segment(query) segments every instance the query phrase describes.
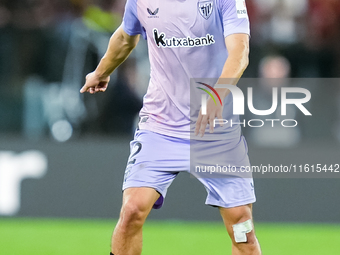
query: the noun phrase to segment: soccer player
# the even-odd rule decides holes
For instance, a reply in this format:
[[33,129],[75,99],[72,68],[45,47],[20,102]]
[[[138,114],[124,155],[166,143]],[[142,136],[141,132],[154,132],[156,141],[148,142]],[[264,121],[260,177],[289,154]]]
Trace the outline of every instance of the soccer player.
[[201,111],[199,102],[203,92],[195,87],[204,86],[211,89],[214,84],[208,84],[209,78],[216,79],[214,83],[236,85],[248,64],[249,42],[249,22],[244,0],[167,0],[161,1],[143,0],[127,0],[123,23],[111,37],[107,51],[94,72],[87,75],[85,84],[80,91],[93,94],[106,91],[110,78],[110,74],[126,59],[137,44],[141,35],[147,40],[151,67],[149,87],[143,101],[143,107],[140,113],[140,122],[131,145],[131,152],[125,172],[123,187],[123,202],[119,220],[113,233],[111,255],[136,255],[142,253],[142,227],[152,208],[161,208],[168,188],[179,172],[188,170],[204,185],[208,193],[206,204],[218,207],[227,231],[232,241],[232,254],[261,254],[260,247],[255,234],[252,219],[252,205],[255,201],[252,176],[224,175],[220,174],[211,178],[192,169],[195,164],[202,165],[217,161],[221,165],[231,165],[238,169],[242,166],[249,166],[246,144],[239,125],[226,125],[214,127],[214,119],[229,119],[237,122],[239,117],[232,114],[232,105],[233,99],[229,90],[221,88],[212,89],[221,99],[221,104],[215,103],[212,97],[207,100],[205,112]]

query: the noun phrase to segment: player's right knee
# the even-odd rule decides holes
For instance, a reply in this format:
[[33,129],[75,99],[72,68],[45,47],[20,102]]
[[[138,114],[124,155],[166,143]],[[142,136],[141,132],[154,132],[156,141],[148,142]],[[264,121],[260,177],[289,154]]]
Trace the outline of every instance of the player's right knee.
[[138,204],[132,203],[127,203],[125,204],[124,204],[121,212],[121,216],[120,217],[123,222],[124,225],[133,225],[137,227],[140,226],[140,228],[143,224],[147,216],[147,212],[140,206]]

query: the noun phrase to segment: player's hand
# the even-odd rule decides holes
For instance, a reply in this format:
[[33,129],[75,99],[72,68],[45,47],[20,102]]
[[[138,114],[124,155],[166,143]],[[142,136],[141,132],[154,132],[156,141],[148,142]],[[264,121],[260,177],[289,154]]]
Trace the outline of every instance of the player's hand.
[[90,73],[86,76],[86,80],[84,86],[81,88],[80,93],[89,92],[90,94],[94,94],[98,92],[105,92],[108,86],[109,80],[110,82],[110,78],[109,76],[105,77],[101,77],[96,74],[95,71],[91,73]]
[[206,115],[202,115],[202,109],[200,110],[196,125],[195,132],[195,136],[199,135],[202,137],[204,136],[207,125],[209,124],[209,132],[212,133],[214,132],[214,122],[215,118],[220,119],[222,119],[222,115],[223,107],[220,103],[215,104],[215,103],[211,97],[207,100],[207,113]]

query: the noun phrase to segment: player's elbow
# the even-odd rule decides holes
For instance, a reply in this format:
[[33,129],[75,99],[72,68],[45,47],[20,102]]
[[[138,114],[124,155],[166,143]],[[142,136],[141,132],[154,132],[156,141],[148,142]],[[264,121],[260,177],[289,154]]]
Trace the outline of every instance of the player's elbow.
[[241,61],[241,68],[244,72],[247,67],[248,67],[249,63],[249,46],[250,45],[246,44],[242,46]]
[[244,70],[248,67],[249,61],[249,36],[245,34],[234,34],[227,37],[226,38],[226,44],[229,55],[229,59],[233,62],[236,67],[237,65],[237,70],[243,73]]
[[241,66],[243,73],[245,71],[249,64],[249,58],[250,57],[246,56],[243,58],[243,62],[242,67]]
[[125,48],[129,50],[133,50],[137,45],[139,41],[140,35],[130,35],[125,32],[121,26],[120,29],[121,42],[124,46]]
[[138,43],[140,35],[135,35],[131,36],[126,33],[122,27],[119,27],[111,37],[110,40],[110,45],[111,45],[115,48],[119,48],[121,52],[122,51],[125,51],[130,52],[135,48]]
[[249,52],[247,51],[245,51],[240,54],[239,53],[235,59],[235,64],[237,65],[237,69],[240,74],[243,74],[244,70],[245,71],[249,64]]
[[249,46],[246,44],[240,44],[232,51],[230,51],[229,56],[230,60],[237,66],[237,70],[241,73],[242,73],[245,71],[249,64]]

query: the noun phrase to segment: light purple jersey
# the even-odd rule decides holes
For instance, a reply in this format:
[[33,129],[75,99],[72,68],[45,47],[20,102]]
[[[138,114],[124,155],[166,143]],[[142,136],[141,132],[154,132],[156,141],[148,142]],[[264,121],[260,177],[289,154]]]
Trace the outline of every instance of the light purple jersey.
[[[189,139],[193,127],[192,123],[196,120],[199,112],[202,90],[193,90],[197,84],[189,79],[212,78],[217,78],[221,75],[222,69],[228,56],[224,38],[232,34],[239,33],[249,34],[249,22],[246,7],[245,0],[127,0],[126,8],[122,25],[125,32],[130,35],[142,34],[148,43],[149,57],[151,66],[150,83],[144,99],[143,107],[140,113],[141,121],[139,125],[140,129],[144,129],[170,136]],[[230,139],[240,135],[240,126],[235,124],[232,128],[227,126],[216,129],[215,136],[207,133],[204,138],[214,140],[222,137],[216,138],[216,134],[226,134]],[[232,97],[230,94],[225,100],[223,119],[233,119],[234,123],[238,121],[238,116],[232,116]]]

